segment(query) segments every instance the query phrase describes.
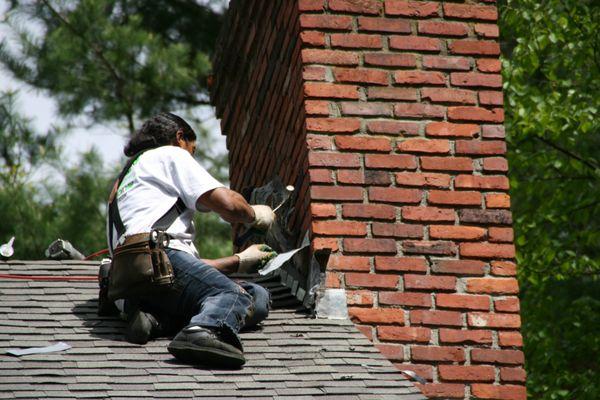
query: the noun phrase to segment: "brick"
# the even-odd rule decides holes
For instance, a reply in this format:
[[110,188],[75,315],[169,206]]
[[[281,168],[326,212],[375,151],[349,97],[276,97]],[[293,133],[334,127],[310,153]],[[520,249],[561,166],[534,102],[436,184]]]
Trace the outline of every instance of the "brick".
[[[402,364],[394,363],[394,364],[398,370],[402,371],[406,370],[411,371],[415,373],[419,376],[428,381],[432,381],[433,377],[433,368],[431,365],[421,364],[413,364],[415,363],[407,364]],[[407,378],[411,379],[413,378],[405,374]]]
[[435,398],[447,399],[452,398],[456,398],[461,399],[465,398],[465,385],[461,384],[437,383],[429,383],[425,385],[416,384],[416,386],[421,389],[423,393],[428,399]]
[[519,367],[504,367],[500,369],[500,380],[503,382],[526,382],[526,372],[523,368]]
[[418,307],[431,307],[432,303],[430,294],[426,293],[398,292],[379,292],[379,304],[386,305],[396,305]]
[[385,15],[415,17],[423,18],[428,17],[436,17],[440,15],[439,10],[439,3],[435,2],[417,1],[387,0],[385,2]]
[[346,285],[350,286],[370,288],[378,289],[385,288],[396,288],[398,284],[398,277],[391,275],[374,274],[349,272],[345,274],[345,279]]
[[483,198],[479,192],[469,191],[452,191],[430,190],[428,198],[428,203],[431,205],[451,205],[474,206],[480,206]]
[[417,90],[410,88],[381,87],[369,87],[367,91],[367,98],[370,99],[398,100],[411,101],[417,101]]
[[497,242],[512,243],[514,239],[514,232],[512,228],[508,228],[490,227],[488,234],[489,238],[487,239],[491,242]]
[[300,33],[300,38],[304,46],[324,47],[326,43],[325,40],[325,35],[323,32],[315,31],[304,31]]
[[333,11],[361,14],[378,14],[382,8],[382,3],[377,0],[329,0],[328,5],[329,9]]
[[488,157],[483,159],[482,167],[484,171],[495,172],[508,172],[508,163],[505,157]]
[[366,154],[365,157],[365,164],[366,168],[398,169],[416,169],[417,165],[416,161],[416,157],[411,155],[401,154],[388,154],[384,155],[374,154]]
[[396,208],[393,206],[381,204],[345,204],[342,208],[342,218],[353,218],[372,219],[395,220],[396,216]]
[[502,106],[504,104],[503,97],[503,93],[500,91],[482,91],[478,93],[480,105]]
[[426,343],[430,342],[431,332],[430,328],[416,327],[408,327],[386,326],[381,326],[377,328],[377,335],[380,340],[387,341],[404,342],[413,343],[415,342]]
[[310,167],[330,167],[344,168],[361,167],[359,155],[357,154],[330,152],[310,152],[308,156]]
[[373,340],[373,330],[372,326],[366,325],[355,325],[360,332],[365,336],[372,342]]
[[494,308],[496,312],[518,313],[520,310],[519,298],[515,297],[506,297],[508,298],[494,299]]
[[465,175],[460,175],[455,178],[455,188],[460,189],[469,189],[492,190],[509,190],[509,179],[505,176],[487,176]]
[[311,216],[317,218],[321,218],[336,217],[336,210],[335,205],[331,204],[311,203],[310,208],[311,206]]
[[373,232],[373,236],[378,237],[387,237],[402,238],[421,239],[423,236],[423,225],[403,224],[396,223],[386,224],[379,222],[375,222],[371,225],[371,229]]
[[307,118],[306,123],[307,131],[333,133],[352,133],[357,132],[360,128],[360,120],[352,118]]
[[305,110],[307,115],[319,115],[326,116],[330,114],[329,107],[329,102],[325,100],[305,100],[304,105],[305,103]]
[[446,70],[455,71],[467,71],[471,69],[470,60],[464,57],[458,57],[436,56],[428,55],[423,57],[423,67],[430,69]]
[[364,61],[365,65],[388,67],[416,67],[416,59],[415,55],[411,54],[400,54],[378,53],[366,53],[364,56]]
[[421,103],[397,103],[394,107],[394,113],[396,117],[415,118],[444,118],[446,112],[446,108],[442,106],[433,105]]
[[498,339],[500,346],[507,347],[523,347],[523,341],[522,336],[520,332],[499,332]]
[[360,185],[364,185],[365,181],[364,178],[364,174],[362,170],[355,170],[341,169],[337,171],[337,183],[347,184]]
[[368,188],[368,197],[370,201],[375,202],[406,204],[412,204],[419,203],[422,198],[422,191],[415,189],[393,188],[394,187],[376,188]]
[[478,23],[474,25],[474,30],[477,35],[486,38],[490,38],[494,39],[499,37],[499,29],[498,25],[494,24],[490,24]]
[[391,185],[391,179],[390,175],[387,171],[369,170],[364,170],[364,184],[371,186],[376,186],[378,185],[383,186],[387,186]]
[[371,133],[382,134],[405,135],[412,136],[418,134],[419,130],[419,124],[412,122],[386,121],[367,121],[367,130]]
[[379,238],[377,239],[344,239],[343,243],[345,251],[351,253],[385,253],[394,254],[397,252],[395,240],[391,239],[385,239]]
[[468,55],[494,55],[496,56],[500,54],[500,48],[499,43],[494,41],[472,40],[456,40],[449,44],[449,50],[451,54]]
[[330,34],[330,42],[332,47],[349,48],[359,48],[378,49],[382,48],[382,39],[380,35],[358,34]]
[[456,278],[448,276],[436,276],[422,275],[404,274],[404,285],[405,289],[418,290],[440,291],[447,290],[456,290]]
[[517,314],[484,313],[479,312],[473,312],[467,314],[467,319],[469,327],[482,328],[493,328],[500,329],[521,328],[521,323],[520,316]]
[[481,59],[477,60],[477,69],[482,72],[491,73],[500,73],[501,69],[501,64],[500,60],[496,58],[492,58],[488,59],[487,58],[485,59]]
[[428,100],[432,102],[443,103],[476,104],[476,93],[469,90],[438,88],[423,88],[421,91],[421,98],[424,100]]
[[456,247],[453,242],[443,241],[407,241],[402,242],[402,249],[405,254],[412,254],[435,255],[445,255],[450,256],[456,254]]
[[390,36],[389,41],[389,47],[393,50],[415,51],[428,52],[434,52],[438,53],[442,50],[442,45],[440,40],[436,38],[423,37],[417,36]]
[[459,36],[457,37],[467,36],[469,31],[467,24],[459,22],[428,21],[418,21],[418,34],[426,34],[438,36]]
[[435,173],[423,173],[403,172],[396,174],[396,183],[401,186],[408,186],[431,187],[441,187],[446,188],[450,186],[450,182],[451,178],[450,175]]
[[472,349],[471,356],[472,362],[490,363],[499,364],[518,364],[522,365],[524,361],[524,357],[522,351],[518,350],[505,350],[483,349]]
[[366,224],[362,222],[346,221],[329,221],[314,221],[312,224],[312,230],[314,234],[329,236],[366,236]]
[[326,73],[327,69],[325,67],[321,66],[316,66],[312,65],[314,66],[304,66],[303,69],[303,78],[306,80],[325,81],[326,79]]
[[478,240],[483,239],[486,235],[486,230],[479,227],[464,226],[444,225],[432,225],[430,228],[430,238],[435,239],[471,240]]
[[422,170],[445,171],[473,171],[473,160],[469,158],[463,157],[424,157],[420,157],[420,162]]
[[320,183],[334,183],[331,170],[327,169],[314,169],[314,168],[309,170],[309,175],[311,184]]
[[384,85],[388,85],[388,74],[386,71],[370,69],[358,69],[338,68],[334,68],[333,72],[336,81],[341,82],[362,83],[366,83]]
[[338,273],[334,272],[326,272],[326,280],[325,284],[327,288],[340,288],[341,286],[340,280],[340,276]]
[[426,130],[426,135],[430,136],[449,137],[477,137],[480,129],[479,125],[473,124],[457,124],[445,122],[432,122],[427,125]]
[[402,208],[402,216],[403,220],[410,221],[415,221],[438,222],[442,221],[449,222],[453,222],[455,219],[455,211],[450,209],[445,209],[433,207],[418,207],[408,206]]
[[304,85],[306,97],[326,98],[349,99],[358,99],[358,86],[338,84],[324,83],[308,82]]
[[340,107],[342,115],[359,116],[392,116],[392,105],[387,103],[365,102],[343,102]]
[[442,274],[467,275],[483,275],[485,271],[485,263],[481,261],[473,260],[435,260],[432,270],[437,273]]
[[452,86],[467,87],[502,88],[502,79],[501,75],[496,75],[484,74],[473,72],[461,73],[463,72],[456,72],[450,74],[450,82]]
[[335,255],[331,255],[328,261],[327,269],[335,271],[361,271],[368,272],[370,269],[370,257],[347,256]]
[[454,381],[477,382],[493,382],[495,378],[495,370],[493,366],[485,366],[481,365],[475,366],[453,365],[440,365],[438,368],[440,379],[446,381]]
[[439,329],[439,339],[440,343],[459,344],[492,344],[492,331],[486,330],[462,330],[442,328],[443,329]]
[[347,304],[350,306],[373,306],[374,302],[374,293],[369,290],[347,290],[346,293]]
[[505,129],[503,125],[483,125],[482,128],[482,137],[487,139],[494,138],[500,139],[505,138]]
[[389,360],[396,361],[404,361],[404,346],[399,345],[387,344],[376,344],[377,349]]
[[471,293],[480,293],[501,295],[506,294],[518,294],[519,290],[517,280],[513,278],[470,278],[466,280],[466,292]]
[[314,150],[332,150],[333,148],[332,138],[328,136],[320,135],[308,134],[306,138],[306,142],[309,149]]
[[406,71],[402,70],[394,72],[394,80],[397,84],[416,85],[426,84],[427,85],[445,85],[446,81],[446,78],[444,74],[439,72],[433,71],[418,71],[420,70]]
[[488,208],[510,208],[510,196],[507,194],[486,194],[485,199],[487,209]]
[[464,349],[460,347],[440,346],[411,346],[411,359],[415,361],[456,362],[464,362],[465,358]]
[[481,6],[469,4],[444,3],[443,6],[444,16],[447,17],[462,19],[471,19],[495,21],[498,19],[498,14],[496,6]]
[[386,272],[390,271],[411,272],[427,272],[427,262],[425,258],[415,257],[395,257],[375,256],[375,267],[376,271]]
[[343,65],[358,65],[359,59],[358,53],[333,50],[315,49],[302,49],[301,53],[302,57],[302,62],[308,64],[320,64]]
[[491,261],[491,272],[493,275],[504,276],[516,276],[517,271],[517,267],[515,263],[507,261]]
[[477,155],[502,155],[506,153],[506,145],[505,141],[501,140],[491,140],[487,141],[475,140],[457,140],[455,147],[456,154]]
[[372,151],[389,152],[391,149],[391,143],[389,138],[378,138],[370,136],[335,136],[335,143],[338,149],[343,150]]
[[443,326],[462,326],[462,317],[460,312],[452,311],[430,310],[412,310],[410,313],[410,319],[411,325],[417,324],[418,325]]
[[348,312],[351,319],[355,322],[366,324],[395,324],[404,325],[404,312],[402,309],[392,308],[369,308],[349,307]]
[[478,384],[472,384],[472,394],[479,399],[511,400],[527,400],[527,395],[525,386],[515,385],[504,385]]
[[362,188],[358,187],[323,186],[312,185],[310,191],[311,189],[311,200],[331,200],[344,201],[362,201],[363,197],[363,192]]
[[367,17],[358,17],[358,30],[361,31],[380,32],[389,33],[411,33],[411,29],[410,22],[406,20],[398,19],[383,18]]
[[324,9],[324,1],[322,0],[300,0],[298,4],[299,11],[323,11]]
[[460,243],[460,255],[465,257],[494,258],[515,258],[515,246],[512,244],[503,244],[481,243]]
[[311,14],[301,14],[300,17],[300,24],[301,28],[306,29],[320,29],[343,30],[352,30],[352,17],[348,16],[319,15]]
[[448,140],[438,139],[428,139],[417,138],[413,139],[409,139],[398,142],[397,146],[399,151],[405,152],[424,153],[431,153],[446,154],[450,152],[450,144]]

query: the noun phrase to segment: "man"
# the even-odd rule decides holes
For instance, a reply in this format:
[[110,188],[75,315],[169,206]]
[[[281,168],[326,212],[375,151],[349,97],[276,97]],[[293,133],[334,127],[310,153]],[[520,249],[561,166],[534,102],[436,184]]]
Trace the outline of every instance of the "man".
[[201,260],[193,243],[195,233],[192,220],[195,211],[214,211],[228,222],[250,224],[257,229],[267,229],[274,222],[274,214],[270,207],[262,205],[249,205],[241,195],[223,186],[193,159],[196,143],[196,134],[184,120],[170,113],[162,113],[146,121],[125,147],[124,153],[134,160],[122,174],[122,179],[116,183],[111,194],[107,232],[111,253],[128,238],[151,232],[157,221],[163,220],[166,215],[177,209],[166,230],[169,239],[165,251],[173,268],[174,282],[172,288],[165,295],[128,297],[128,302],[138,304],[139,308],[131,312],[126,335],[130,341],[144,344],[161,321],[163,326],[179,322],[183,327],[168,346],[169,352],[181,361],[228,367],[239,367],[245,362],[241,343],[237,334],[242,327],[256,324],[267,316],[269,296],[265,288],[249,283],[238,284],[224,275],[236,271],[249,271],[274,254],[257,245],[253,246],[238,254],[217,260]]

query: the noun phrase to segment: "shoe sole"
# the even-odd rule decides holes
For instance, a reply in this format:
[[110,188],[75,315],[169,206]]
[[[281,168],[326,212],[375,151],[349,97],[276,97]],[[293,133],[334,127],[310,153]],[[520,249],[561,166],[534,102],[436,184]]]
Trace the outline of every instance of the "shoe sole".
[[177,359],[190,364],[200,364],[210,366],[216,366],[226,368],[239,368],[244,365],[246,360],[242,354],[238,354],[211,347],[205,347],[194,345],[188,345],[181,343],[169,344],[168,351]]
[[144,316],[142,312],[137,311],[134,315],[129,323],[125,332],[125,337],[127,341],[136,344],[140,344],[142,345],[147,343],[150,337],[152,326],[151,322]]

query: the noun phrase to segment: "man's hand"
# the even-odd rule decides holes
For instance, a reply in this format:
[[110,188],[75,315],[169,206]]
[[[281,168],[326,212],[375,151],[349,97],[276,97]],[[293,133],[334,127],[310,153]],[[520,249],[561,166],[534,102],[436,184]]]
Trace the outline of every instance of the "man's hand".
[[250,205],[254,212],[255,218],[252,224],[252,227],[264,231],[268,230],[275,221],[275,214],[270,206],[264,205]]
[[239,259],[239,263],[238,272],[243,273],[247,273],[252,272],[265,265],[270,259],[274,258],[277,254],[275,251],[268,246],[263,244],[256,244],[251,246],[239,253],[235,254]]

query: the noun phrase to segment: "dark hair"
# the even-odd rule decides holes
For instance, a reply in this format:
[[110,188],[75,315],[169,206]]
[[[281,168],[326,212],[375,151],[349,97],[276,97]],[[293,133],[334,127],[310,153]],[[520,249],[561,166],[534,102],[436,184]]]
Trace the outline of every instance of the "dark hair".
[[133,156],[141,151],[171,144],[175,141],[177,132],[182,130],[183,138],[187,141],[196,141],[196,134],[187,122],[180,117],[171,113],[160,113],[147,120],[138,130],[129,141],[124,149],[125,155],[129,157]]

